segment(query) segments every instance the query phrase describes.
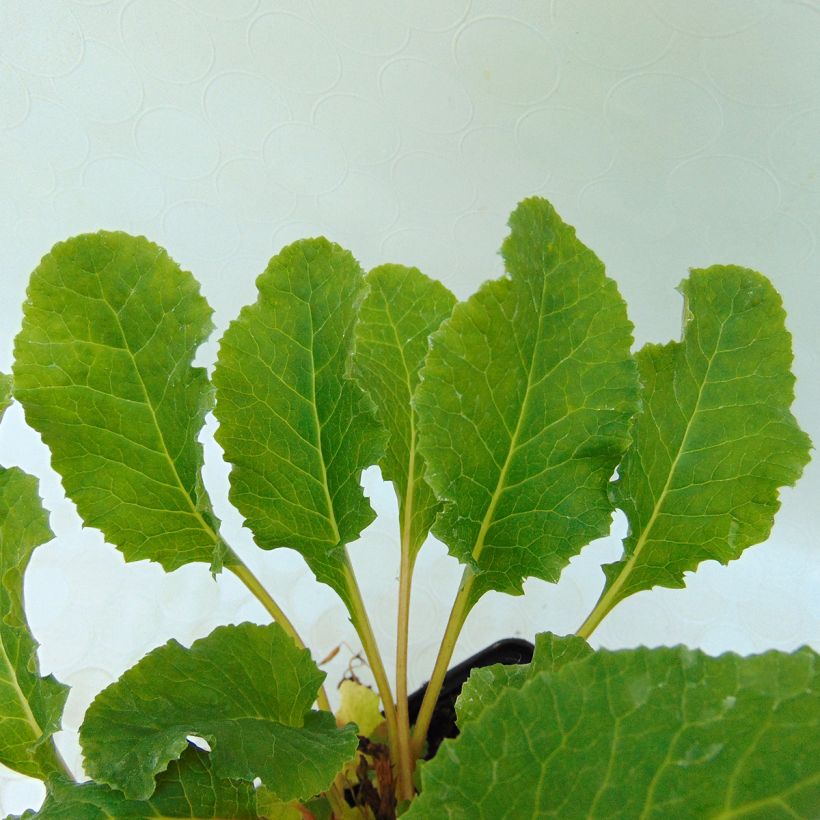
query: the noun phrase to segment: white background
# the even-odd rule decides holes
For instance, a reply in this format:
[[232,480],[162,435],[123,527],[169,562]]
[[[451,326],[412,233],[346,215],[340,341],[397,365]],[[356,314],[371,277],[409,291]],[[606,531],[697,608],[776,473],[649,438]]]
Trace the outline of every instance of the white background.
[[[78,232],[107,228],[146,234],[195,274],[214,308],[218,331],[198,359],[211,365],[219,332],[254,294],[254,281],[271,255],[292,239],[321,233],[350,248],[366,268],[387,261],[416,264],[464,298],[501,269],[496,252],[505,233],[506,216],[521,197],[545,195],[605,262],[628,302],[638,344],[678,337],[682,302],[674,288],[691,266],[730,261],[765,271],[783,295],[795,341],[798,419],[820,441],[818,366],[820,171],[820,3],[767,0],[557,0],[546,2],[331,0],[163,0],[56,2],[0,1],[0,367],[7,372],[28,274],[54,242]],[[173,636],[187,643],[221,623],[266,617],[231,576],[212,581],[205,566],[188,566],[167,577],[155,564],[124,564],[119,553],[82,526],[49,467],[47,452],[13,407],[0,431],[0,461],[36,472],[58,538],[35,553],[26,586],[30,623],[40,643],[41,666],[73,687],[59,742],[79,772],[76,732],[90,698],[146,652]],[[786,491],[773,537],[727,568],[705,563],[683,591],[644,591],[620,605],[596,632],[593,642],[612,647],[684,643],[713,652],[820,646],[820,577],[816,515],[820,469],[812,464],[796,489]],[[573,631],[595,601],[603,579],[597,566],[619,554],[615,537],[590,546],[555,586],[530,581],[523,599],[488,595],[470,616],[456,660],[503,636]],[[340,602],[312,579],[295,552],[258,552],[226,503],[227,473],[207,430],[207,483],[228,536],[273,591],[320,659],[342,640],[359,649]],[[398,544],[393,495],[373,470],[364,479],[381,518],[351,549],[388,667],[393,667]],[[413,686],[428,676],[460,572],[440,544],[428,543],[418,566],[412,622]],[[0,770],[0,812],[19,811],[40,799],[39,785]],[[328,669],[332,689],[352,655],[345,646]]]

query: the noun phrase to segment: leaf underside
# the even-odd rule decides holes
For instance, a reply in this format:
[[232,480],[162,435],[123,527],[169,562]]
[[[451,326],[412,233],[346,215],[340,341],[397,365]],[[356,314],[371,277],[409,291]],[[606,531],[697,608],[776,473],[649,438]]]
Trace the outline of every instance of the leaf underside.
[[472,601],[489,589],[520,595],[522,580],[529,575],[555,582],[566,562],[591,540],[608,533],[612,506],[607,494],[607,484],[628,442],[627,427],[637,405],[637,374],[630,350],[632,327],[614,281],[605,277],[603,265],[543,199],[523,201],[510,217],[511,233],[501,250],[510,276],[486,284],[435,331],[414,402],[419,415],[419,448],[427,463],[426,478],[445,506],[432,530],[448,546],[452,554],[477,572]]
[[309,797],[329,787],[338,771],[354,756],[358,744],[353,726],[338,731],[332,714],[310,711],[325,675],[277,624],[261,626],[247,624],[221,627],[186,649],[173,640],[150,653],[94,699],[81,728],[80,739],[90,777],[121,790],[130,799],[146,800],[154,792],[154,778],[187,748],[187,736],[203,737],[211,747],[210,759],[216,777],[250,781],[258,777],[283,800]]
[[23,598],[24,573],[34,549],[52,538],[47,515],[40,502],[37,479],[18,469],[0,467],[0,763],[26,775],[46,780],[60,770],[50,738],[60,727],[62,711],[68,690],[51,676],[40,678],[36,654],[37,645],[30,632],[25,618]]
[[410,403],[419,381],[419,372],[427,353],[429,337],[452,312],[456,299],[442,284],[427,277],[417,269],[396,265],[383,265],[372,270],[365,279],[370,289],[361,307],[355,330],[354,372],[361,387],[370,397],[377,409],[377,417],[389,433],[387,448],[379,463],[384,478],[393,482],[398,500],[401,532],[406,532],[411,561],[421,547],[441,506],[424,478],[425,466],[417,447],[417,415]]
[[633,421],[633,443],[626,454],[613,489],[613,501],[626,512],[630,530],[624,544],[624,559],[605,567],[608,609],[630,594],[655,586],[684,587],[683,574],[709,558],[725,563],[740,556],[743,550],[768,538],[779,503],[778,488],[795,484],[809,458],[810,441],[789,411],[793,399],[792,350],[780,297],[765,276],[740,267],[719,266],[695,271],[680,285],[686,301],[686,317],[682,342],[646,346],[637,355],[644,392],[643,408]]
[[258,302],[244,308],[222,337],[214,378],[217,396],[215,414],[220,424],[216,437],[232,467],[230,496],[261,548],[289,547],[300,551],[319,580],[332,586],[349,605],[346,544],[356,539],[375,515],[358,482],[363,469],[375,463],[383,451],[383,435],[373,417],[372,406],[354,380],[347,375],[355,319],[365,288],[362,270],[351,254],[323,238],[295,242],[274,257],[258,280]]
[[207,753],[189,745],[178,761],[173,761],[165,772],[159,775],[155,792],[147,801],[129,800],[123,794],[104,785],[93,783],[76,784],[65,782],[52,785],[43,807],[37,812],[26,812],[22,820],[106,820],[110,818],[128,818],[146,820],[159,817],[200,818],[254,818],[258,817],[256,792],[252,783],[219,779],[215,776]]
[[698,820],[705,818],[814,818],[820,801],[820,760],[816,740],[820,725],[820,697],[817,690],[817,654],[805,647],[791,655],[774,652],[746,659],[729,654],[714,658],[684,648],[641,650],[602,652],[566,664],[555,673],[541,672],[517,689],[506,689],[472,721],[466,722],[458,739],[444,742],[435,759],[422,769],[422,793],[405,816],[409,818],[462,818],[471,820],[532,817],[581,818],[644,818]]
[[31,275],[22,328],[15,341],[14,393],[23,406],[28,424],[39,432],[52,453],[52,464],[85,523],[101,530],[107,540],[121,550],[128,561],[151,559],[169,571],[191,562],[206,562],[218,570],[226,556],[216,533],[218,527],[201,484],[202,446],[196,441],[212,399],[205,369],[191,367],[192,355],[212,330],[211,311],[191,273],[184,272],[162,249],[143,238],[120,233],[84,234],[56,245]]

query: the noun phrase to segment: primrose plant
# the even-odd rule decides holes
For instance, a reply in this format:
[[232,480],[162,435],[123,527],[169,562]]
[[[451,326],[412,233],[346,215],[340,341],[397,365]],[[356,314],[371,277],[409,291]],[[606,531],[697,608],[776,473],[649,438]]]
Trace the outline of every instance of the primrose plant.
[[[119,233],[86,234],[56,245],[32,274],[3,404],[15,397],[51,452],[52,464],[80,515],[131,561],[153,560],[170,572],[192,561],[235,574],[266,608],[274,623],[225,625],[187,647],[172,641],[152,651],[95,698],[79,732],[88,782],[78,782],[54,746],[67,687],[40,674],[22,602],[23,575],[34,548],[52,538],[34,479],[13,467],[0,471],[0,762],[48,785],[44,807],[26,817],[369,818],[740,818],[817,817],[820,812],[819,704],[815,652],[710,657],[684,647],[594,652],[585,641],[614,606],[636,592],[658,586],[678,588],[703,560],[730,561],[769,536],[780,487],[794,485],[807,461],[810,443],[792,416],[791,345],[780,297],[762,274],[732,265],[693,271],[680,287],[686,304],[682,339],[631,353],[632,327],[615,282],[547,202],[533,197],[516,207],[502,252],[508,272],[463,302],[415,269],[386,264],[365,275],[351,254],[323,238],[298,241],[278,253],[258,280],[258,300],[241,311],[222,339],[212,381],[191,360],[212,329],[210,309],[195,279],[148,240]],[[490,590],[519,595],[527,576],[557,583],[563,567],[590,541],[608,533],[616,507],[630,522],[621,559],[604,567],[604,591],[575,636],[538,635],[531,664],[475,669],[456,704],[459,734],[422,765],[430,721],[458,636],[472,607]],[[280,607],[224,539],[202,480],[201,426],[212,409],[230,475],[230,496],[261,550],[290,547],[345,602],[379,691],[352,685],[333,716],[317,665]],[[361,471],[375,463],[394,486],[399,500],[401,545],[395,689],[382,660],[347,550],[375,516],[360,486]],[[463,576],[419,714],[411,726],[407,692],[409,608],[414,561],[431,531],[463,565]]]

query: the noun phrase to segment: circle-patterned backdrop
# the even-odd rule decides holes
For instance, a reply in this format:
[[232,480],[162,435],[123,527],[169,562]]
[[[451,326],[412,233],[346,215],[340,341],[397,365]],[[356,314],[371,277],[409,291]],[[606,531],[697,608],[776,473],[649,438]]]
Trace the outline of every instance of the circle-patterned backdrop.
[[[219,333],[254,294],[254,279],[277,250],[293,239],[322,233],[351,249],[366,268],[388,260],[417,265],[464,298],[501,269],[498,253],[508,213],[521,197],[545,195],[605,262],[628,302],[638,344],[678,337],[682,303],[674,288],[690,266],[732,261],[766,272],[784,296],[796,348],[797,417],[820,440],[818,369],[820,155],[820,2],[776,0],[552,0],[423,0],[178,0],[0,0],[0,270],[2,277],[0,368],[7,371],[28,274],[54,242],[79,232],[107,228],[148,235],[197,276],[216,313],[217,332],[197,360],[211,366]],[[149,650],[173,636],[186,644],[222,623],[266,619],[262,609],[229,574],[212,581],[206,566],[188,566],[170,575],[148,563],[129,564],[94,531],[84,530],[49,466],[47,452],[15,406],[1,427],[0,460],[38,474],[57,538],[35,553],[26,585],[28,611],[44,668],[72,686],[59,746],[79,773],[78,726],[93,695]],[[681,591],[646,591],[622,603],[595,634],[593,642],[610,647],[685,643],[713,652],[820,646],[820,570],[816,514],[820,469],[811,465],[797,489],[786,491],[772,538],[728,567],[707,562]],[[292,617],[319,658],[346,641],[327,669],[334,683],[359,647],[338,598],[315,582],[295,552],[258,552],[227,502],[227,474],[209,425],[206,431],[206,479],[228,536]],[[529,581],[524,598],[488,594],[468,620],[456,660],[500,637],[575,630],[602,587],[601,562],[616,557],[624,521],[616,516],[612,536],[588,547],[555,585]],[[388,667],[393,666],[398,548],[395,500],[375,469],[363,481],[381,517],[351,549]],[[412,613],[412,686],[427,677],[461,571],[440,544],[430,541],[420,556]],[[40,785],[5,770],[0,771],[0,812],[19,812],[42,798]]]

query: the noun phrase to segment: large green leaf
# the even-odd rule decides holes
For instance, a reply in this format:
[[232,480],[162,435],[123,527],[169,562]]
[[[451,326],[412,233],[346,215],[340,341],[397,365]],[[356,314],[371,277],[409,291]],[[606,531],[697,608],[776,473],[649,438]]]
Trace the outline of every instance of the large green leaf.
[[52,452],[52,463],[86,524],[100,529],[108,541],[120,548],[127,560],[152,559],[169,571],[192,561],[209,562],[217,569],[225,556],[210,505],[201,483],[202,447],[196,440],[212,398],[205,369],[191,367],[193,354],[212,329],[211,311],[192,275],[181,270],[162,249],[141,237],[102,232],[82,235],[56,245],[31,275],[22,330],[15,340],[14,391],[25,410],[27,422],[40,433]]
[[190,746],[183,753],[179,761],[173,761],[157,779],[157,788],[147,801],[129,800],[122,793],[92,782],[79,784],[65,782],[52,784],[45,802],[39,812],[31,811],[24,814],[22,820],[104,820],[110,818],[225,818],[257,818],[257,799],[253,784],[241,781],[221,780],[215,776],[207,753]]
[[419,380],[419,371],[427,354],[429,337],[452,312],[456,299],[443,285],[427,277],[416,269],[395,265],[383,265],[372,270],[365,278],[370,289],[361,307],[355,333],[354,371],[362,388],[367,392],[377,408],[378,417],[389,433],[388,446],[380,462],[383,477],[393,482],[399,502],[400,523],[412,560],[424,542],[440,506],[430,487],[424,480],[425,462],[417,450],[417,418],[411,400]]
[[527,575],[555,582],[569,559],[592,539],[608,533],[612,506],[607,495],[607,484],[628,442],[627,425],[637,406],[637,371],[630,355],[631,325],[615,283],[605,276],[603,265],[543,199],[523,201],[510,217],[511,234],[501,249],[510,275],[487,283],[435,332],[414,401],[419,415],[419,448],[427,463],[426,479],[446,505],[432,530],[459,560],[470,565],[477,574],[472,601],[490,588],[518,595]]
[[623,460],[612,498],[626,513],[630,526],[622,560],[605,567],[607,583],[599,611],[606,612],[628,595],[655,586],[684,587],[683,574],[709,558],[724,563],[739,557],[744,549],[768,538],[779,503],[778,487],[794,485],[808,460],[810,443],[789,410],[793,397],[791,337],[785,327],[781,298],[763,275],[739,267],[719,266],[695,271],[680,285],[686,301],[683,340],[661,346],[648,344],[637,356],[644,389],[643,409],[633,422],[633,442]]
[[468,722],[474,720],[505,691],[512,688],[521,689],[527,681],[543,671],[556,672],[568,663],[583,659],[592,654],[592,649],[583,639],[576,636],[556,636],[551,633],[543,633],[536,636],[533,658],[529,664],[497,664],[473,669],[456,702],[457,722],[460,729]]
[[358,744],[354,726],[339,730],[331,713],[310,711],[325,674],[316,667],[307,650],[298,649],[291,638],[276,623],[265,626],[247,624],[221,627],[186,649],[173,640],[149,654],[95,698],[87,713],[80,734],[88,774],[97,781],[122,790],[128,798],[146,800],[154,790],[154,777],[187,748],[187,736],[203,737],[212,748],[211,760],[216,777],[251,781],[257,776],[283,800],[310,797],[328,787],[344,764],[354,756]]
[[319,580],[332,586],[349,604],[346,544],[356,539],[375,516],[358,482],[363,469],[376,462],[383,451],[383,434],[374,419],[372,407],[355,381],[347,377],[354,322],[365,288],[362,270],[350,253],[322,238],[296,242],[280,251],[257,281],[259,296],[256,303],[244,308],[222,337],[214,378],[217,394],[215,413],[220,425],[216,436],[231,466],[231,499],[243,515],[260,548],[292,547],[301,553]]
[[820,801],[820,699],[816,653],[805,648],[791,655],[773,652],[747,659],[728,654],[716,659],[684,648],[595,653],[592,657],[566,664],[557,673],[542,672],[519,689],[506,690],[475,719],[465,725],[458,740],[444,742],[436,757],[422,769],[422,793],[405,817],[409,818],[462,818],[472,820],[508,818],[648,818],[686,820],[710,818],[815,818]]
[[61,771],[51,740],[52,733],[59,730],[63,706],[67,695],[67,688],[50,676],[43,678],[39,675],[35,642],[26,623],[23,601],[23,586],[24,574],[34,549],[52,538],[47,515],[40,503],[37,480],[16,468],[0,468],[0,762],[21,773],[44,780]]

